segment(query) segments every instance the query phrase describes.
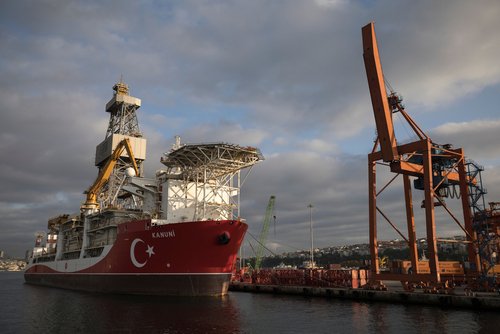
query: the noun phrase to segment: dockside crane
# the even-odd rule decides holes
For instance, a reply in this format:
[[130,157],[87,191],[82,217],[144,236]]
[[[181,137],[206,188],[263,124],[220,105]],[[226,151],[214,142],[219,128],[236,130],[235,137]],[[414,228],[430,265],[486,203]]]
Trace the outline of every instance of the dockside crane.
[[[437,250],[435,207],[439,206],[444,209],[465,233],[468,250],[468,260],[471,265],[469,273],[477,274],[481,268],[476,231],[473,225],[471,194],[478,193],[482,196],[485,192],[477,176],[481,169],[465,160],[463,149],[454,148],[450,145],[439,145],[433,142],[408,114],[402,104],[402,98],[392,91],[387,94],[374,27],[374,22],[362,27],[363,55],[377,131],[377,138],[372,151],[368,156],[369,182],[369,206],[370,246],[372,269],[372,282],[387,280],[398,280],[402,281],[440,283],[441,279]],[[412,274],[391,274],[381,273],[379,269],[377,238],[377,211],[409,245],[412,269]],[[377,198],[398,175],[402,175],[405,198],[407,229],[407,233],[401,232],[390,220],[377,204]],[[425,208],[425,224],[430,273],[419,273],[416,233],[410,178],[414,178],[413,183],[414,189],[424,190],[425,198],[421,207]],[[396,113],[401,114],[419,140],[402,145],[398,144],[394,129],[392,117]],[[462,208],[461,219],[454,215],[444,202],[444,197],[448,196],[450,187],[458,189]],[[376,176],[376,165],[388,166],[391,172],[396,174],[390,182],[377,191]]]
[[254,270],[259,270],[261,265],[263,254],[264,256],[265,242],[266,244],[269,229],[271,220],[273,218],[275,219],[274,213],[275,199],[275,195],[271,195],[266,210],[265,216],[263,222],[261,232],[259,238],[259,243],[256,254],[256,259],[255,263]]

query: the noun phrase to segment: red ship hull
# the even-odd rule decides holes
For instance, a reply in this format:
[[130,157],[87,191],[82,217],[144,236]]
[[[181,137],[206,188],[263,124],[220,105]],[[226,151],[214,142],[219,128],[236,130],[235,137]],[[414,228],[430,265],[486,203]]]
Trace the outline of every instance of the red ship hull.
[[29,265],[25,273],[25,279],[27,283],[63,288],[96,292],[161,295],[204,296],[223,295],[227,293],[230,276],[234,266],[239,248],[248,226],[239,220],[221,221],[203,221],[161,225],[154,225],[150,219],[123,223],[118,226],[116,240],[113,245],[105,246],[101,256],[67,260],[33,263]]

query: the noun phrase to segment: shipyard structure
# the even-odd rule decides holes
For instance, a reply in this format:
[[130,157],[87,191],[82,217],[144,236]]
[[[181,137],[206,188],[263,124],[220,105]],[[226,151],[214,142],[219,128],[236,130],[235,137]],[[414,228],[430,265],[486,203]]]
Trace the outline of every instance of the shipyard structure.
[[173,147],[160,160],[164,167],[157,171],[154,178],[145,178],[143,164],[146,157],[146,141],[139,128],[137,113],[142,101],[130,95],[128,86],[121,80],[113,87],[114,95],[105,107],[110,119],[104,140],[96,146],[95,164],[98,169],[98,177],[85,193],[86,198],[78,213],[58,215],[48,220],[48,232],[37,233],[35,245],[25,272],[25,281],[29,283],[64,288],[90,291],[137,294],[174,295],[223,295],[227,293],[229,281],[247,226],[240,214],[240,187],[252,167],[264,158],[257,148],[224,143],[182,144],[178,136]]

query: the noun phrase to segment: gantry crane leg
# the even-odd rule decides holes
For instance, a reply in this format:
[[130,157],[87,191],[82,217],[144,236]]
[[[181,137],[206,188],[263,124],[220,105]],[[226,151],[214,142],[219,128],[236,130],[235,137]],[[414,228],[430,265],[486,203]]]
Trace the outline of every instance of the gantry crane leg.
[[369,173],[368,177],[369,181],[369,234],[370,244],[371,264],[372,278],[375,279],[374,276],[380,274],[378,255],[377,235],[376,206],[376,163],[377,159],[373,153],[368,156],[369,163],[368,161]]
[[403,175],[403,180],[405,196],[406,211],[409,247],[410,253],[410,258],[412,267],[415,274],[419,274],[418,267],[418,253],[416,237],[415,222],[413,208],[413,203],[410,179],[408,175]]
[[423,153],[424,184],[425,202],[426,229],[427,239],[427,255],[429,259],[429,264],[431,279],[435,282],[440,282],[440,278],[438,266],[437,244],[436,237],[434,203],[433,174],[432,163],[431,144],[430,140],[427,140],[425,150]]

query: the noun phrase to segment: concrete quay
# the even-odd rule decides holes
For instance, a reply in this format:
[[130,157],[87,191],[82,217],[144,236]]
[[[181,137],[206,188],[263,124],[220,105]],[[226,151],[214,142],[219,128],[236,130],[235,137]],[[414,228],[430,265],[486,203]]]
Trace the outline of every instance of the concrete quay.
[[423,291],[413,292],[407,292],[401,289],[394,289],[390,287],[387,291],[357,289],[347,288],[334,288],[302,286],[262,285],[238,282],[230,282],[229,291],[257,293],[264,293],[290,295],[299,295],[317,297],[335,298],[352,300],[365,301],[412,304],[431,305],[450,308],[465,308],[477,310],[491,310],[500,311],[500,295],[497,293],[476,293],[471,296],[465,295],[464,291],[458,291],[454,294],[440,294],[424,293]]

